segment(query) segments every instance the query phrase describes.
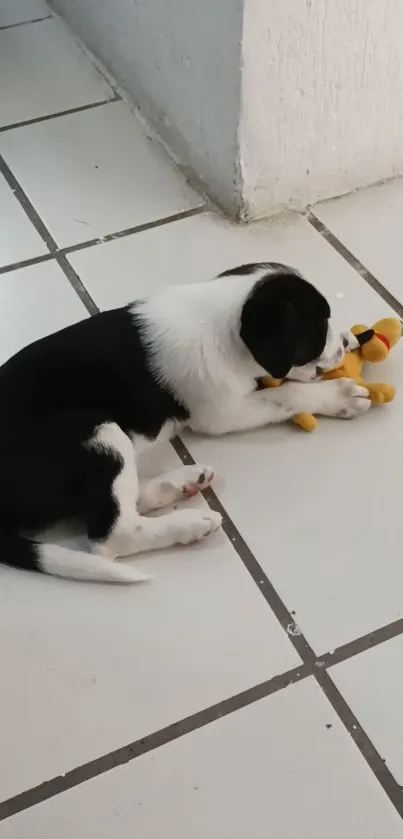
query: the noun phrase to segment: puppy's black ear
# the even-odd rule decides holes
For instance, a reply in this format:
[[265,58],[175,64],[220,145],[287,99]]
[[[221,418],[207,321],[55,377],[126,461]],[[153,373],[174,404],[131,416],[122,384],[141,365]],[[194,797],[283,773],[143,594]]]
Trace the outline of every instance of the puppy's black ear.
[[285,275],[281,275],[281,284],[277,284],[275,276],[256,284],[242,309],[240,334],[243,341],[259,365],[268,373],[275,378],[284,378],[293,365],[297,348],[298,320],[296,308],[285,293],[287,286]]

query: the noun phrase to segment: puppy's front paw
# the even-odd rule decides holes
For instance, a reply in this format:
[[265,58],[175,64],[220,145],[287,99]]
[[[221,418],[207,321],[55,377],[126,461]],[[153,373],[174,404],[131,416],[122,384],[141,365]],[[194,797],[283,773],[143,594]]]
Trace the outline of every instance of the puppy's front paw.
[[193,464],[195,465],[184,466],[182,472],[182,482],[180,487],[182,496],[185,497],[191,497],[201,491],[205,490],[211,483],[214,477],[214,473],[211,467],[198,464]]
[[321,407],[317,412],[326,415],[346,419],[350,419],[368,411],[371,405],[369,397],[369,392],[366,388],[356,384],[355,380],[347,379],[337,379],[330,381],[321,383],[320,387],[326,386],[321,395],[323,403]]
[[201,509],[177,511],[173,520],[175,529],[175,541],[180,544],[186,545],[201,540],[215,531],[218,530],[222,523],[222,518],[220,514],[208,508],[201,508]]

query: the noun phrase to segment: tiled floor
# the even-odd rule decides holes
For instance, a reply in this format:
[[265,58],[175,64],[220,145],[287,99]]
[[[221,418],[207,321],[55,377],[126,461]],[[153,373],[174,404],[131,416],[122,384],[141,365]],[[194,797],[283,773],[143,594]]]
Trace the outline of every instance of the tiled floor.
[[[351,424],[323,419],[311,437],[288,425],[228,439],[207,440],[190,436],[148,457],[142,468],[152,473],[190,456],[215,465],[215,490],[196,502],[225,507],[225,528],[202,546],[164,552],[138,561],[156,577],[148,587],[118,588],[39,578],[0,567],[0,839],[72,837],[163,839],[397,839],[403,835],[403,565],[401,549],[401,476],[403,469],[403,341],[382,369],[382,377],[399,385],[395,402]],[[126,105],[40,0],[0,0],[0,362],[30,341],[74,321],[148,293],[165,284],[197,280],[244,261],[270,259],[294,263],[327,294],[341,327],[403,311],[403,182],[397,181],[319,206],[307,215],[238,229],[211,211],[145,135]]]

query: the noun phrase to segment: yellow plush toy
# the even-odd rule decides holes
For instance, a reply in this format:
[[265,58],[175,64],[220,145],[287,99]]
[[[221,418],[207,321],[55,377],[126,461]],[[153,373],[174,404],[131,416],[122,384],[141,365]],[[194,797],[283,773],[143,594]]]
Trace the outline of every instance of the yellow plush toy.
[[[387,384],[366,382],[361,376],[362,367],[364,362],[377,363],[384,361],[387,357],[391,348],[398,342],[402,335],[402,322],[395,318],[385,318],[374,324],[371,328],[361,325],[354,326],[350,331],[359,339],[361,335],[365,342],[346,354],[340,366],[324,373],[322,379],[327,380],[338,378],[350,378],[368,389],[371,402],[375,404],[384,404],[392,401],[395,395],[395,390],[393,386]],[[293,416],[293,422],[305,430],[310,431],[314,430],[318,424],[314,414],[304,413]],[[264,387],[274,387],[281,386],[282,381],[265,377],[260,380],[260,385]]]

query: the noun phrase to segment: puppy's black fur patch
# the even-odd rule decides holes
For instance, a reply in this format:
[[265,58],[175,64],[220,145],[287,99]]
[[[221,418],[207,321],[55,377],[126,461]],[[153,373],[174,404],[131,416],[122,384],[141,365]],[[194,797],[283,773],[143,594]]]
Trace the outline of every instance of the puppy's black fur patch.
[[218,275],[219,277],[238,276],[245,276],[250,275],[256,273],[259,269],[268,267],[269,263],[248,263],[243,265],[235,267],[236,268],[226,270]]
[[275,378],[284,378],[293,366],[302,366],[317,359],[322,352],[326,342],[330,309],[328,302],[319,291],[297,274],[283,272],[270,274],[257,282],[243,307],[241,315],[241,338],[260,366]]
[[117,515],[110,486],[122,466],[111,451],[97,451],[85,445],[93,436],[98,426],[107,422],[115,422],[125,431],[154,439],[168,420],[185,421],[189,415],[187,409],[156,378],[149,366],[149,355],[142,339],[141,312],[124,307],[82,321],[34,343],[20,351],[0,368],[0,562],[38,570],[37,547],[16,535],[20,529],[38,531],[68,517],[79,517],[84,520],[89,537],[96,541],[106,537]]
[[142,320],[140,310],[125,307],[102,313],[61,330],[24,348],[0,368],[0,432],[12,433],[16,423],[25,427],[45,414],[61,414],[65,411],[101,411],[105,421],[112,420],[123,428],[152,439],[158,434],[167,419],[186,420],[189,415],[187,409],[177,401],[173,395],[155,379],[149,364],[149,355],[142,339]]

